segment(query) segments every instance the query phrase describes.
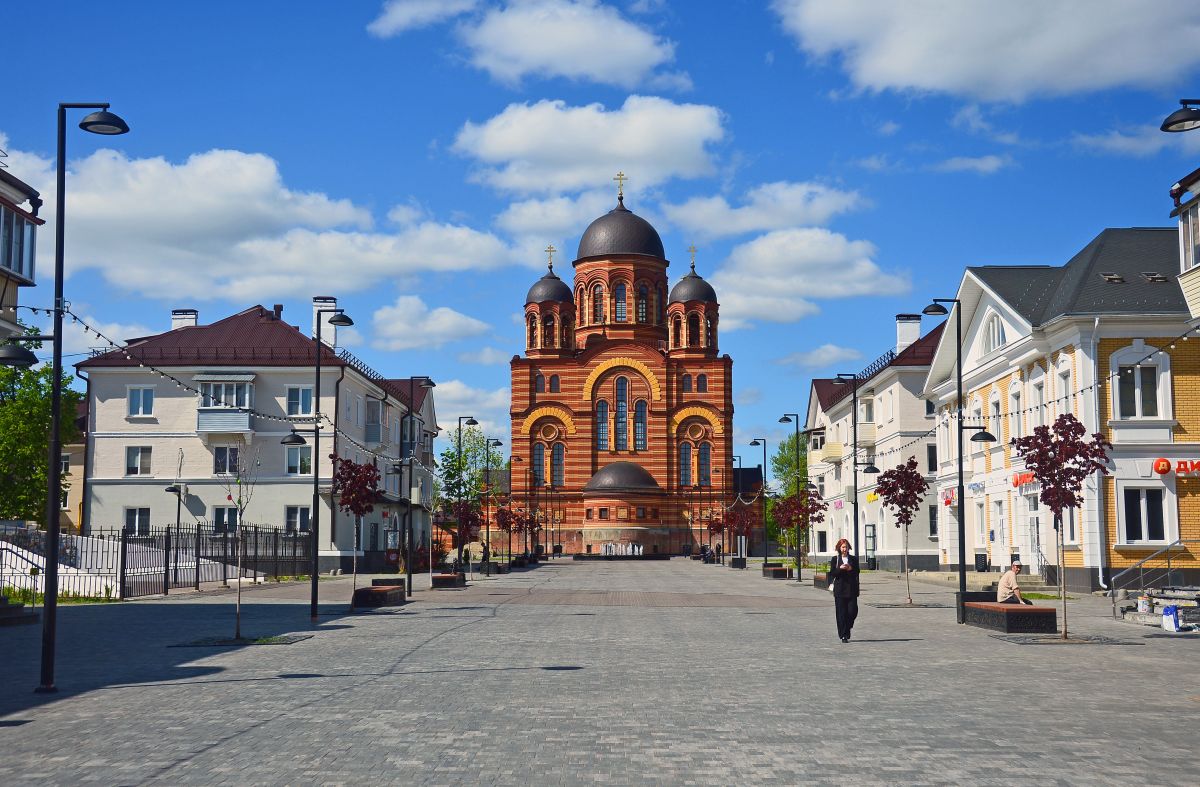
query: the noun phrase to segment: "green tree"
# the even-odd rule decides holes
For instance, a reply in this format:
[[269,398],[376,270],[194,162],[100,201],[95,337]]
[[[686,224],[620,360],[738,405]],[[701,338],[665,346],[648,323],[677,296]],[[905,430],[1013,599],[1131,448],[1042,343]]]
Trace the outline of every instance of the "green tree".
[[[52,373],[49,365],[25,369],[0,367],[0,456],[5,457],[0,472],[0,519],[32,520],[43,522],[46,513],[51,407]],[[60,427],[60,437],[64,445],[74,442],[80,436],[74,420],[78,403],[83,399],[82,394],[68,388],[74,378],[65,375],[63,382]],[[63,481],[62,489],[67,489],[70,483]]]
[[796,446],[797,439],[794,432],[782,440],[770,460],[772,476],[776,479],[776,483],[782,487],[782,496],[796,495],[807,481],[807,442],[801,434],[800,439],[799,463],[797,463]]
[[505,466],[505,458],[500,452],[487,446],[487,439],[478,427],[467,426],[462,429],[462,456],[458,454],[459,434],[457,429],[447,432],[448,446],[441,454],[439,465],[440,490],[445,504],[452,504],[460,499],[465,499],[478,505],[483,488],[484,470],[489,466],[494,470]]

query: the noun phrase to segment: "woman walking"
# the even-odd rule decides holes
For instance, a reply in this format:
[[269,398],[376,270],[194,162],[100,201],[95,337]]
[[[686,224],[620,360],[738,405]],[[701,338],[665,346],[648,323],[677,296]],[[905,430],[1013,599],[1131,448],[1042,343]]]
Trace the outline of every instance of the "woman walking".
[[859,568],[857,556],[851,554],[850,542],[844,538],[838,541],[835,547],[836,554],[831,562],[830,581],[835,603],[835,612],[839,638],[844,643],[849,642],[853,626],[858,613],[859,579]]

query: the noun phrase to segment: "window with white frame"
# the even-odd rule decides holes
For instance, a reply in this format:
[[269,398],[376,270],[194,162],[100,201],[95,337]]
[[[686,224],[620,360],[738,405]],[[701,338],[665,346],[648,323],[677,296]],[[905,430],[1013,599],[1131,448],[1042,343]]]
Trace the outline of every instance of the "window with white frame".
[[990,535],[994,538],[997,544],[1006,542],[1006,522],[1004,516],[1005,511],[1004,506],[1004,500],[993,501],[993,514],[994,516]]
[[1061,355],[1057,366],[1055,399],[1055,415],[1071,412],[1072,386],[1072,373],[1070,356],[1065,354]]
[[929,539],[938,539],[938,520],[939,510],[937,505],[929,505],[928,508],[929,534]]
[[68,491],[63,489],[60,493],[60,510],[67,511],[69,507],[68,504]]
[[253,385],[245,382],[201,382],[200,387],[200,406],[204,408],[247,408],[253,406]]
[[825,434],[823,430],[821,431],[812,432],[810,446],[812,450],[819,450],[823,448],[825,444]]
[[872,399],[862,399],[860,402],[860,420],[864,423],[874,423],[874,404]]
[[1171,418],[1172,414],[1170,371],[1170,355],[1145,344],[1143,340],[1135,340],[1132,344],[1114,353],[1110,358],[1110,374],[1114,375],[1113,386],[1113,411],[1116,418],[1122,420]]
[[213,521],[214,527],[217,532],[236,532],[238,525],[238,508],[235,506],[213,506]]
[[1045,403],[1046,405],[1045,392],[1045,382],[1040,375],[1033,380],[1031,387],[1031,399],[1030,403],[1031,411],[1030,425],[1035,428],[1045,424],[1046,420]]
[[1122,514],[1122,542],[1129,544],[1166,542],[1167,532],[1165,510],[1165,495],[1163,487],[1143,487],[1123,486],[1120,503]]
[[[990,431],[1000,432],[1002,428],[1001,411],[1001,404],[999,394],[994,394],[989,402],[988,409],[988,422],[986,425]],[[1002,443],[1002,435],[997,435],[999,443]]]
[[150,510],[148,507],[142,508],[131,507],[124,509],[124,524],[125,532],[131,535],[140,536],[148,536],[150,529]]
[[1004,324],[998,315],[993,314],[987,319],[984,332],[984,354],[990,353],[1002,347],[1007,343]]
[[154,415],[154,408],[155,388],[151,386],[129,386],[127,390],[127,417],[146,417]]
[[1200,203],[1195,202],[1179,214],[1182,254],[1182,267],[1185,272],[1200,264]]
[[357,427],[362,427],[364,423],[364,398],[361,396],[355,396],[355,423]]
[[1009,399],[1009,417],[1010,421],[1009,430],[1009,439],[1021,437],[1023,433],[1023,425],[1022,400],[1021,389],[1017,387],[1010,388]]
[[817,489],[818,493],[822,499],[824,499],[825,493],[825,479],[823,475],[817,477]]
[[977,537],[976,544],[977,548],[983,548],[987,542],[987,532],[985,506],[983,502],[976,502],[975,518],[976,522],[976,533]]
[[288,386],[286,392],[286,411],[288,416],[307,416],[313,414],[313,386]]
[[924,405],[925,403],[925,416],[934,416],[936,412],[935,405],[932,399],[926,399]]
[[1062,524],[1063,540],[1064,544],[1075,545],[1079,544],[1079,534],[1077,526],[1076,513],[1076,509],[1072,508],[1068,508],[1064,510],[1062,517]]
[[[971,424],[981,424],[983,417],[982,403],[977,400],[971,412]],[[980,442],[974,442],[974,453],[982,453],[986,444]]]
[[231,474],[235,474],[238,470],[239,448],[234,446],[218,446],[214,448],[214,465],[213,472],[218,475]]
[[310,527],[310,522],[311,508],[308,506],[285,506],[285,532],[290,534],[307,533]]
[[65,475],[70,474],[70,456],[67,454],[60,454],[60,474]]
[[126,470],[125,474],[128,476],[139,475],[148,475],[151,471],[151,459],[152,451],[151,447],[141,446],[128,446],[126,449]]
[[311,446],[288,446],[286,453],[286,473],[289,475],[312,475],[311,455]]

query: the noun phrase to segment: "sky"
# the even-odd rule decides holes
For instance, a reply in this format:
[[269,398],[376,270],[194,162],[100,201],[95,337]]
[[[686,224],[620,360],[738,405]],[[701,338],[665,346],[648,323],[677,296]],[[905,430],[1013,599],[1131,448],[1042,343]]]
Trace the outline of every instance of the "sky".
[[[748,467],[760,456],[749,440],[789,434],[779,415],[806,412],[810,378],[857,371],[894,346],[896,313],[919,313],[932,297],[952,297],[966,265],[1064,263],[1105,227],[1170,226],[1169,185],[1200,165],[1200,133],[1166,135],[1157,129],[1181,98],[1200,95],[1200,5],[1112,0],[909,0],[409,0],[97,3],[65,0],[22,5],[20,34],[5,36],[5,65],[15,74],[0,117],[0,163],[43,193],[37,285],[20,293],[23,305],[52,305],[55,112],[58,102],[110,102],[132,131],[103,138],[69,127],[64,291],[73,311],[109,337],[126,338],[166,331],[172,308],[196,308],[202,325],[257,304],[284,304],[284,318],[309,330],[313,295],[335,296],[357,324],[340,332],[341,343],[388,377],[430,375],[442,426],[473,414],[489,435],[509,442],[509,358],[523,351],[521,320],[526,290],[544,271],[548,244],[557,247],[556,271],[569,281],[580,234],[615,204],[617,171],[627,174],[625,205],[654,224],[665,243],[672,283],[687,272],[689,245],[696,245],[696,269],[716,286],[721,305],[720,346],[734,358],[735,438]],[[67,363],[77,362],[95,342],[75,326],[65,334]]]

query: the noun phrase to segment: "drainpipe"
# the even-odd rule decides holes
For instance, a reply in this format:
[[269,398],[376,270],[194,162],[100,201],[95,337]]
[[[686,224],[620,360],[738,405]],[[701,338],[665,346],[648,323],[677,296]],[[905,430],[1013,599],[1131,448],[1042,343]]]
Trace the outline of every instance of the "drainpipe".
[[[1101,588],[1108,592],[1109,588],[1105,581],[1105,566],[1108,548],[1107,537],[1107,523],[1103,521],[1105,508],[1104,501],[1104,486],[1103,479],[1099,479],[1097,487],[1097,515],[1101,525],[1099,529],[1100,549],[1097,571],[1097,581]],[[1094,413],[1097,419],[1097,431],[1101,430],[1100,416],[1101,412],[1100,405],[1098,380],[1100,367],[1100,360],[1097,356],[1098,348],[1098,332],[1100,317],[1097,316],[1094,321],[1093,331],[1090,340],[1090,354],[1093,359],[1093,380],[1092,388]]]

